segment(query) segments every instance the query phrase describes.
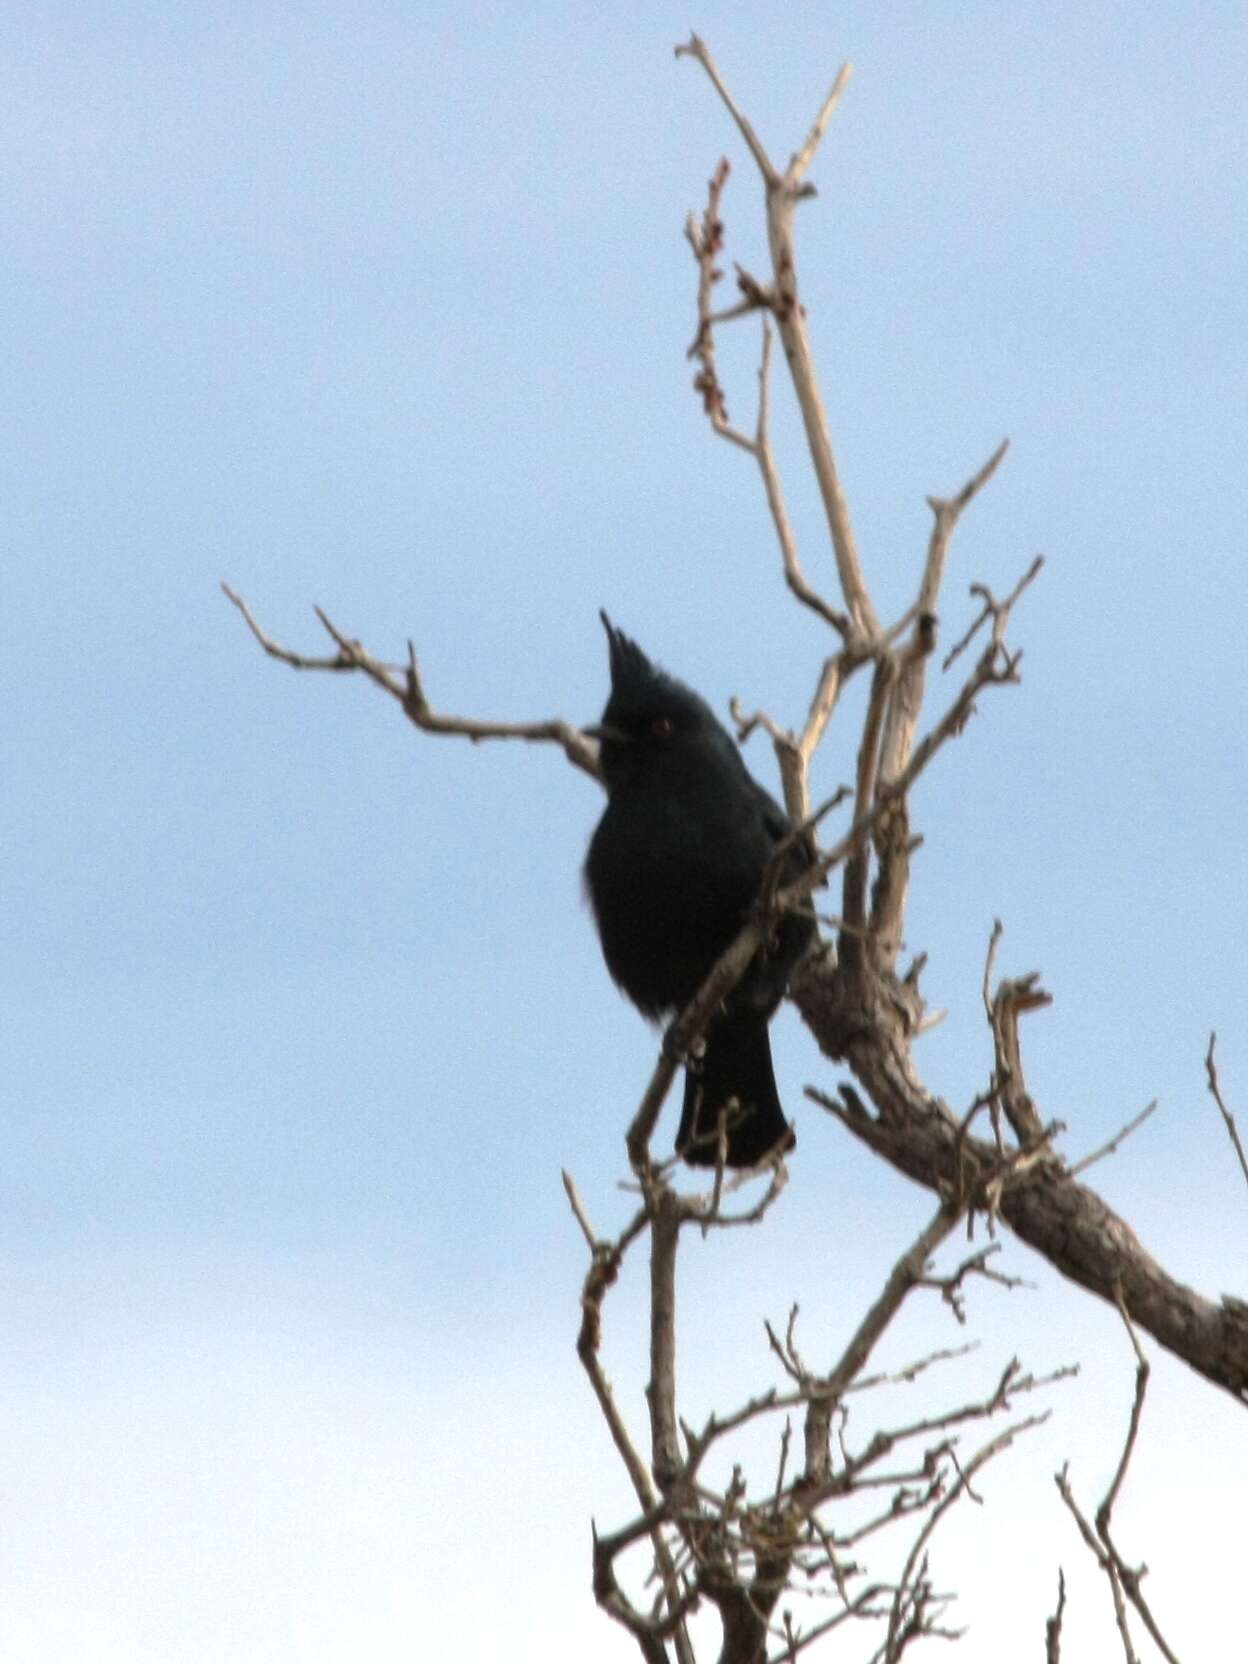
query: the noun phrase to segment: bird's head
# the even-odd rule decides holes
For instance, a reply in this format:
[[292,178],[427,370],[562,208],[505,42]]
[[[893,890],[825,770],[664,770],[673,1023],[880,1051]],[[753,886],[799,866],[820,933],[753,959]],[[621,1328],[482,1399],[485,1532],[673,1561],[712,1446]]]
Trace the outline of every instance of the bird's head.
[[655,665],[635,642],[614,626],[605,611],[599,613],[608,637],[612,688],[600,723],[584,730],[600,742],[603,773],[610,790],[622,781],[688,765],[709,752],[736,757],[736,746],[703,699],[685,684]]

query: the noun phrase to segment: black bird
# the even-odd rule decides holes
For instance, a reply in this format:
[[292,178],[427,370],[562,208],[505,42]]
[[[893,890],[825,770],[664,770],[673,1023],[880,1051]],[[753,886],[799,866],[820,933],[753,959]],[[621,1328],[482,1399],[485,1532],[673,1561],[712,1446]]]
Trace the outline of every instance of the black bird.
[[[608,803],[590,843],[584,872],[608,970],[626,995],[650,1019],[676,1015],[688,1004],[750,916],[776,848],[792,832],[787,816],[747,771],[737,745],[699,694],[657,666],[602,613],[609,642],[612,689],[599,726],[586,730],[599,739]],[[789,911],[779,921],[706,1031],[704,1057],[688,1065],[677,1150],[690,1165],[716,1165],[720,1116],[728,1106],[726,1165],[744,1168],[792,1147],[794,1138],[777,1096],[767,1029],[793,969],[815,936],[814,918]],[[811,862],[810,847],[797,840],[781,860],[778,881],[792,883]]]

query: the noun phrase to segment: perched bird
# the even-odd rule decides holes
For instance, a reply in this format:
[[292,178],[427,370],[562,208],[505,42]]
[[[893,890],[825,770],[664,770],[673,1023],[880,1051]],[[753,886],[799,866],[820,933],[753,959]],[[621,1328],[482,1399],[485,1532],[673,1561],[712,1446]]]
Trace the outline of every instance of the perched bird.
[[[586,731],[598,738],[608,803],[589,846],[584,874],[607,966],[618,985],[643,1014],[652,1019],[678,1015],[702,986],[715,962],[747,922],[777,847],[792,831],[785,813],[748,773],[736,743],[698,694],[659,668],[602,613],[610,654],[611,692],[600,724]],[[792,1147],[795,1138],[779,1104],[767,1030],[791,973],[816,934],[813,917],[790,911],[780,918],[705,1033],[705,1055],[688,1063],[677,1151],[692,1165],[716,1165],[721,1112],[727,1111],[726,1166],[744,1168]],[[778,881],[793,882],[812,860],[806,843],[796,840],[781,860]]]

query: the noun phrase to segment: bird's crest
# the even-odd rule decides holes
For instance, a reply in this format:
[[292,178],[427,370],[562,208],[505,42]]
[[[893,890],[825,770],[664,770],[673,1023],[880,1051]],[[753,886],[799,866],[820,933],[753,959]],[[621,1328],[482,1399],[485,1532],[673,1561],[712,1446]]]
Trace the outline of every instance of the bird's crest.
[[613,691],[622,692],[655,681],[661,673],[639,646],[613,624],[604,609],[600,609],[600,616],[608,638],[610,668]]
[[605,611],[599,613],[608,636],[612,690],[603,716],[607,722],[630,732],[659,718],[667,718],[681,733],[717,741],[719,736],[732,745],[703,699],[687,685],[654,663],[643,650],[612,623]]

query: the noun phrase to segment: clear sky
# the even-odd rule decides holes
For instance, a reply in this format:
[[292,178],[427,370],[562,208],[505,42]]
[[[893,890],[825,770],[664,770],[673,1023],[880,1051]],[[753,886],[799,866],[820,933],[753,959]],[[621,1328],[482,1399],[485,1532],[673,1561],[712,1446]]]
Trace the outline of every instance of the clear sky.
[[[388,658],[415,641],[435,704],[492,718],[596,717],[607,689],[599,605],[723,711],[730,696],[799,721],[829,640],[786,594],[754,470],[709,433],[689,384],[694,272],[680,228],[727,150],[729,256],[763,269],[759,186],[702,73],[670,52],[694,24],[777,158],[798,144],[842,57],[856,64],[800,217],[803,290],[867,577],[884,615],[909,603],[929,522],[923,495],[956,489],[1008,433],[1010,458],[959,530],[942,611],[946,641],[969,616],[971,580],[1007,589],[1039,549],[1049,564],[1016,616],[1024,685],[993,695],[919,789],[910,948],[928,951],[927,998],[951,1014],[917,1053],[932,1088],[965,1107],[990,1068],[979,986],[992,918],[1003,919],[1002,973],[1040,969],[1056,1003],[1025,1028],[1031,1090],[1080,1156],[1157,1096],[1161,1110],[1093,1179],[1170,1270],[1208,1294],[1245,1293],[1248,1200],[1202,1077],[1208,1030],[1219,1029],[1223,1083],[1248,1124],[1244,741],[1248,413],[1245,123],[1248,23],[1239,4],[726,5],[305,4],[10,3],[0,19],[3,651],[5,1156],[0,1168],[4,1416],[0,1652],[25,1664],[634,1657],[589,1595],[589,1521],[621,1523],[629,1497],[572,1351],[584,1250],[558,1181],[569,1167],[601,1231],[624,1221],[622,1132],[654,1057],[655,1038],[608,982],[578,873],[600,797],[555,751],[424,739],[368,686],[298,675],[263,660],[216,586],[227,578],[290,645],[320,651],[313,602]],[[1063,1459],[1090,1503],[1110,1477],[1134,1384],[1128,1342],[1110,1314],[1011,1241],[1000,1264],[1036,1288],[972,1295],[982,1353],[948,1391],[980,1392],[1015,1351],[1035,1370],[1079,1359],[1084,1381],[1051,1394],[1053,1422],[999,1463],[936,1552],[939,1579],[961,1588],[968,1661],[1036,1654],[1063,1563],[1073,1664],[1109,1655],[1109,1604],[1051,1482]],[[802,1301],[811,1358],[830,1357],[931,1204],[801,1099],[803,1084],[838,1082],[790,1011],[774,1035],[782,1092],[800,1127],[790,1187],[763,1231],[690,1250],[682,1291],[690,1413],[771,1383],[761,1324]],[[1244,1414],[1152,1348],[1156,1374],[1119,1529],[1181,1656],[1213,1658],[1238,1613],[1236,1516],[1248,1479]],[[609,1368],[636,1415],[645,1290],[640,1262],[609,1307]],[[790,415],[775,432],[807,570],[833,581]],[[722,354],[731,411],[749,420],[758,337],[750,321]],[[885,1363],[963,1338],[935,1301],[885,1346]],[[832,727],[815,786],[849,776],[854,703]],[[748,761],[774,785],[770,750],[756,738]]]

